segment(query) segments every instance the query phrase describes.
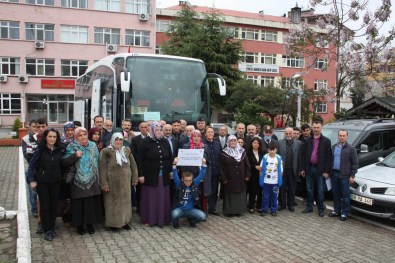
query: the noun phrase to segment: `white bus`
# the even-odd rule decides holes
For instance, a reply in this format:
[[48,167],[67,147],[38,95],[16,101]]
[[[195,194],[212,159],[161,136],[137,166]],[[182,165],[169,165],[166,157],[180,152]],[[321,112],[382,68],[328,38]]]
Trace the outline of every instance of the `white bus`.
[[220,95],[224,96],[226,92],[226,84],[223,78],[217,74],[207,73],[202,60],[183,57],[160,55],[124,53],[105,57],[88,68],[84,75],[78,78],[75,93],[74,118],[81,121],[83,125],[88,128],[92,127],[94,115],[103,115],[105,119],[110,119],[114,122],[114,126],[120,126],[122,119],[130,119],[133,124],[133,129],[136,130],[139,124],[144,121],[164,119],[167,123],[177,119],[183,119],[190,123],[195,123],[197,119],[201,117],[210,123],[210,88],[208,78],[215,78],[218,85]]

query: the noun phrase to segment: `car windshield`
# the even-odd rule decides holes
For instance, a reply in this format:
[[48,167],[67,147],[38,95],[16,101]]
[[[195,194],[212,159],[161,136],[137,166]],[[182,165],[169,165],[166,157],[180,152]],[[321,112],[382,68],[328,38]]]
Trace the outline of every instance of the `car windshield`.
[[393,152],[393,153],[386,157],[381,163],[388,167],[390,167],[395,168],[395,152]]
[[[323,127],[322,132],[323,135],[331,140],[331,144],[334,144],[338,142],[338,131],[342,129],[340,128],[335,128]],[[359,130],[347,129],[348,134],[348,138],[347,142],[352,145],[354,145],[353,144],[355,140],[361,132],[361,130]]]

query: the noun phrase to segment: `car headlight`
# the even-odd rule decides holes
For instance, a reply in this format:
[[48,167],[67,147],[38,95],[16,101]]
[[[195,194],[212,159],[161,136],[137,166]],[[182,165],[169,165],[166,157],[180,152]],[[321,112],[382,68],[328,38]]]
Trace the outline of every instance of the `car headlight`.
[[387,195],[394,195],[395,197],[395,187],[391,187],[387,188],[387,189],[384,194]]

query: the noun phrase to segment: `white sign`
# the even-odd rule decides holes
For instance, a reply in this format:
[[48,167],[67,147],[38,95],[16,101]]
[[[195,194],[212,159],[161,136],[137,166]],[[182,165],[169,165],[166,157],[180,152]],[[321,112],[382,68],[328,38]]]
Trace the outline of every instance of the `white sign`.
[[238,67],[240,71],[245,72],[250,72],[269,73],[278,73],[279,71],[279,66],[275,65],[264,64],[252,63],[239,63]]
[[160,112],[144,112],[144,121],[148,121],[152,120],[153,121],[159,121],[160,119]]
[[177,166],[202,166],[202,160],[204,152],[204,149],[179,149],[178,154],[178,159]]

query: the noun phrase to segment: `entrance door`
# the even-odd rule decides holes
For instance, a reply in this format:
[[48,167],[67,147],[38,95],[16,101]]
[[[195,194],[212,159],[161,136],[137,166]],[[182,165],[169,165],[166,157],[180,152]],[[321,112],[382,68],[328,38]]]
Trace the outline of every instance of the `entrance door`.
[[48,102],[48,122],[51,123],[58,123],[58,102]]

